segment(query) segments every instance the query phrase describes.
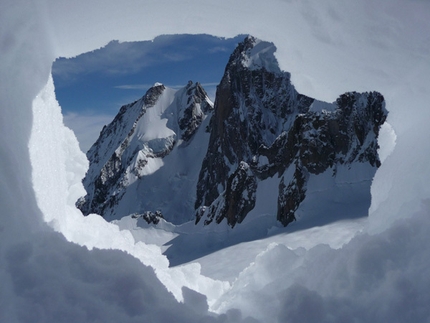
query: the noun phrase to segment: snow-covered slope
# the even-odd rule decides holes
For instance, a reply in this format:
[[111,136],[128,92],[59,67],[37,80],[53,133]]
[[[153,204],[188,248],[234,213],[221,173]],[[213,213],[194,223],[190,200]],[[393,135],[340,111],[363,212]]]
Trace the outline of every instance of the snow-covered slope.
[[200,84],[189,82],[187,86],[179,90],[174,90],[157,83],[139,100],[123,107],[113,121],[103,129],[98,140],[88,152],[87,156],[91,163],[89,169],[83,182],[88,194],[78,201],[78,205],[84,214],[95,213],[102,215],[109,220],[116,219],[129,214],[160,211],[168,216],[168,220],[175,223],[181,223],[187,221],[193,213],[195,189],[198,173],[198,166],[203,158],[209,137],[205,131],[213,106]]

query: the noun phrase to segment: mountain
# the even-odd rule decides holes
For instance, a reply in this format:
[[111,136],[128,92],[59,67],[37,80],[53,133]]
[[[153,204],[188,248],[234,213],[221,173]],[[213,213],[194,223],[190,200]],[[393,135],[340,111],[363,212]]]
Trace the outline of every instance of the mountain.
[[298,93],[292,84],[289,73],[281,71],[274,55],[276,48],[274,44],[248,36],[233,52],[226,66],[224,75],[217,89],[214,106],[209,100],[203,88],[197,83],[191,83],[177,92],[158,83],[148,91],[142,99],[122,108],[111,124],[103,129],[98,140],[86,154],[91,164],[83,183],[88,193],[76,203],[84,214],[97,213],[108,219],[116,219],[132,213],[145,214],[148,222],[156,222],[161,216],[176,224],[194,220],[196,224],[220,223],[225,219],[231,228],[242,221],[268,214],[274,216],[284,226],[299,218],[303,221],[326,222],[345,217],[365,216],[370,204],[370,184],[379,164],[377,140],[380,126],[386,121],[387,113],[383,96],[377,92],[362,93],[350,92],[343,94],[333,103],[323,102]]
[[77,205],[84,214],[97,213],[108,219],[117,219],[133,213],[147,211],[154,212],[159,211],[169,215],[169,221],[180,223],[192,219],[194,211],[195,187],[198,177],[199,165],[205,154],[209,136],[205,131],[213,110],[213,104],[200,84],[191,82],[179,90],[174,90],[157,83],[139,100],[122,107],[113,121],[101,131],[99,138],[86,154],[91,164],[83,182],[87,195],[78,201]]
[[[359,94],[354,92],[342,94],[333,104],[327,103],[299,94],[291,83],[290,74],[280,70],[273,54],[276,49],[273,44],[249,37],[235,49],[231,56],[217,91],[208,151],[202,165],[197,188],[196,215],[197,222],[203,218],[206,225],[214,220],[219,224],[225,217],[230,226],[240,223],[251,211],[276,214],[278,220],[285,226],[296,219],[296,213],[334,213],[330,208],[331,202],[345,205],[344,213],[349,213],[352,205],[364,204],[366,214],[370,203],[370,183],[380,163],[377,152],[379,127],[384,123],[387,115],[383,96],[376,92]],[[309,204],[306,209],[300,209],[302,202],[311,197],[312,204],[319,203],[318,210],[310,210],[315,207]],[[342,212],[339,207],[335,212]],[[324,200],[318,200],[324,195]]]

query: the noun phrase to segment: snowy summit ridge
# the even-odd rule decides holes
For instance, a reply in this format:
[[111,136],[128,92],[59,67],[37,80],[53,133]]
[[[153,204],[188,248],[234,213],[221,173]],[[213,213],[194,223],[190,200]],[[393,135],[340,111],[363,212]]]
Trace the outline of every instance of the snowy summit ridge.
[[244,220],[266,214],[271,215],[285,226],[296,219],[317,218],[322,222],[347,217],[366,216],[370,202],[370,184],[380,162],[377,150],[379,129],[386,119],[387,113],[383,96],[377,92],[362,93],[350,92],[343,94],[333,103],[322,102],[298,93],[291,82],[289,73],[281,71],[274,55],[276,48],[274,44],[248,36],[237,47],[231,55],[216,93],[215,105],[211,103],[200,83],[191,83],[176,92],[157,83],[139,100],[122,108],[111,124],[104,128],[99,138],[87,154],[91,164],[83,183],[89,193],[77,203],[84,214],[97,213],[109,219],[115,219],[129,214],[159,211],[168,221],[178,224],[193,220],[198,224],[221,223],[224,219],[232,227]]
[[[186,86],[178,90],[171,89],[157,82],[141,99],[122,107],[116,117],[109,125],[104,127],[98,139],[86,154],[90,162],[90,167],[83,182],[88,194],[79,200],[77,204],[84,214],[95,213],[100,214],[109,219],[113,219],[145,210],[154,211],[161,210],[175,217],[179,217],[190,212],[186,205],[192,205],[192,201],[187,202],[191,197],[186,194],[193,189],[188,185],[193,181],[180,181],[175,178],[185,178],[190,171],[188,159],[193,157],[198,162],[199,155],[203,156],[206,136],[200,126],[208,122],[207,116],[212,113],[213,105],[201,85],[190,81]],[[161,206],[170,190],[183,192],[185,194],[177,197],[184,205],[175,209],[173,198],[172,210]],[[184,219],[175,220],[171,218],[175,223]],[[196,136],[197,140],[192,139]]]
[[263,68],[270,72],[277,73],[281,73],[276,57],[273,55],[276,51],[276,47],[273,43],[264,41],[261,40],[252,36],[248,36],[243,43],[243,49],[239,44],[239,48],[235,49],[241,53],[240,57],[241,63],[243,66],[251,70],[258,70]]

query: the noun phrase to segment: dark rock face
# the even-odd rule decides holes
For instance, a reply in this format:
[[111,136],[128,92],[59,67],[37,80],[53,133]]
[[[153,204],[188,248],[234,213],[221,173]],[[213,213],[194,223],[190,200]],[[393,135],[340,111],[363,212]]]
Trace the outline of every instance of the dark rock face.
[[[383,96],[377,92],[361,93],[352,92],[341,95],[334,104],[324,103],[297,93],[290,80],[290,74],[279,70],[274,57],[270,59],[271,66],[267,70],[265,62],[259,64],[263,55],[275,46],[270,43],[261,42],[252,37],[248,37],[239,45],[231,56],[216,94],[215,113],[211,122],[211,135],[208,150],[202,166],[197,187],[196,214],[196,222],[205,217],[205,224],[210,223],[215,218],[217,222],[225,218],[230,226],[240,223],[255,204],[249,197],[231,190],[230,185],[244,165],[249,165],[246,180],[254,179],[248,193],[256,191],[258,183],[276,175],[280,178],[279,185],[277,219],[285,226],[295,219],[295,212],[306,197],[307,182],[310,174],[317,175],[333,168],[335,177],[336,165],[359,163],[368,163],[376,169],[380,165],[377,140],[380,126],[384,123],[387,115]],[[238,206],[240,212],[230,206]]]
[[261,145],[269,146],[280,134],[283,128],[288,126],[289,116],[306,111],[314,100],[297,93],[291,83],[289,73],[274,73],[264,69],[252,70],[242,64],[246,52],[254,47],[255,39],[248,37],[245,41],[236,48],[227,65],[225,73],[217,90],[215,104],[215,113],[211,123],[211,137],[207,155],[203,163],[197,194],[196,207],[212,203],[220,193],[217,186],[212,186],[214,182],[221,184],[223,191],[226,187],[227,179],[241,161],[251,162]]
[[206,217],[205,225],[210,224],[215,218],[215,222],[219,224],[221,222],[225,219],[233,228],[236,223],[241,223],[245,217],[255,206],[257,182],[255,175],[251,172],[248,164],[242,161],[232,175],[228,179],[226,186],[226,190],[215,200],[209,208],[203,206],[197,210],[196,223],[198,223],[202,217]]
[[156,225],[159,223],[160,219],[165,219],[160,211],[151,212],[153,211],[146,211],[142,214],[134,214],[133,213],[132,218],[138,219],[141,218],[146,221],[147,224],[152,224]]
[[214,108],[208,103],[207,99],[207,95],[205,91],[202,86],[198,82],[194,85],[190,80],[186,88],[187,90],[186,95],[187,93],[187,105],[183,112],[178,121],[181,132],[181,137],[184,141],[188,141],[194,134],[202,122],[204,117],[207,113]]

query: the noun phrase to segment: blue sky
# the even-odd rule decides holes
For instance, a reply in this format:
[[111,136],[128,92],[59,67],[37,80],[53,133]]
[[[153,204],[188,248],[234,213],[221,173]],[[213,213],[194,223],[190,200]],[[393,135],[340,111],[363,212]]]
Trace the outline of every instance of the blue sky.
[[55,86],[56,96],[62,108],[65,124],[74,130],[83,151],[87,151],[95,141],[102,127],[111,121],[122,105],[132,102],[142,97],[145,93],[156,81],[173,88],[177,88],[185,86],[189,80],[200,82],[206,90],[210,98],[214,99],[216,87],[221,79],[228,59],[238,42],[242,41],[245,36],[241,35],[233,38],[222,38],[201,34],[199,35],[161,35],[151,41],[125,42],[112,41],[102,48],[70,58],[59,58],[54,62],[52,71]]
[[112,41],[102,48],[69,59],[59,58],[53,63],[53,74],[57,99],[62,107],[64,113],[116,113],[122,105],[128,103],[141,97],[155,82],[160,82],[172,88],[185,86],[189,80],[197,81],[203,84],[213,99],[215,89],[221,78],[226,64],[231,53],[237,44],[244,36],[226,39],[207,35],[164,35],[156,37],[153,41],[127,42]]

